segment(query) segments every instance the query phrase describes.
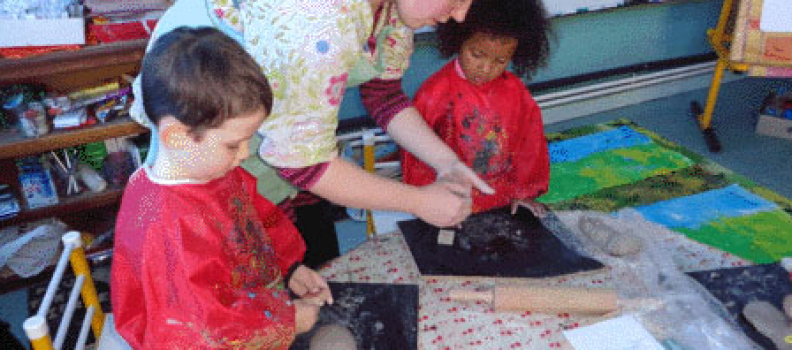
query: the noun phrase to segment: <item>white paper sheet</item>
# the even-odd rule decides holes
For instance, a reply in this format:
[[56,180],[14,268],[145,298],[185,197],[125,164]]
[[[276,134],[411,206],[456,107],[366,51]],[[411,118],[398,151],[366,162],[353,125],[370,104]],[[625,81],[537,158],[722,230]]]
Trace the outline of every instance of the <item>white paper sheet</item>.
[[760,22],[760,30],[766,32],[792,32],[792,1],[788,0],[764,0]]
[[663,348],[645,328],[631,315],[627,315],[612,319],[591,325],[563,332],[565,336],[576,350],[663,350]]

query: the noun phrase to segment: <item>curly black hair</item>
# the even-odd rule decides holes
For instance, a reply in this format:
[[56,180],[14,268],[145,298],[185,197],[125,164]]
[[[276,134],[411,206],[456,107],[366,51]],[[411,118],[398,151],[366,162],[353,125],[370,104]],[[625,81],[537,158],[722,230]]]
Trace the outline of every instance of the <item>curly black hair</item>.
[[552,34],[551,25],[541,0],[474,0],[463,23],[451,19],[446,23],[437,24],[436,33],[439,50],[443,57],[449,58],[459,53],[463,43],[475,33],[480,32],[496,36],[503,36],[515,38],[518,42],[512,61],[513,70],[519,76],[529,78],[539,68],[545,65],[549,54],[549,42]]

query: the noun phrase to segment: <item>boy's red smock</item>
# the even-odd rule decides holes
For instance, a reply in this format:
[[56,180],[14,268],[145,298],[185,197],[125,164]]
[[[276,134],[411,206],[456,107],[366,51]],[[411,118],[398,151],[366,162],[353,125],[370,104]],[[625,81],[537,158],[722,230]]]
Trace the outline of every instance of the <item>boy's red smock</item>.
[[295,336],[295,312],[282,278],[291,266],[302,259],[305,247],[300,235],[282,212],[256,192],[254,178],[240,168],[236,168],[223,177],[204,184],[152,181],[147,168],[142,168],[132,176],[125,192],[117,221],[111,281],[113,313],[117,330],[134,349],[211,348],[248,348],[287,349]]

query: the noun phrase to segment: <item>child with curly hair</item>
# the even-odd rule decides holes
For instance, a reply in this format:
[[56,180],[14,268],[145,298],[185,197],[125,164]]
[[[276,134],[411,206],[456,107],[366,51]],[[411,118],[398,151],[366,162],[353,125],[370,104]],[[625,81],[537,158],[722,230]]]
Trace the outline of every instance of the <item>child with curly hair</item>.
[[[537,215],[544,215],[546,207],[533,200],[546,192],[549,180],[549,160],[540,109],[520,77],[527,77],[545,63],[549,50],[550,26],[541,0],[476,0],[472,5],[464,22],[449,21],[438,25],[437,36],[441,53],[447,57],[456,56],[423,84],[415,96],[414,104],[431,128],[451,147],[461,160],[469,166],[496,191],[493,195],[474,190],[472,212],[479,212],[511,204],[513,211],[519,206],[525,206]],[[435,181],[436,174],[430,167],[408,152],[404,152],[402,165],[405,183],[421,186]],[[515,74],[506,70],[511,63]]]

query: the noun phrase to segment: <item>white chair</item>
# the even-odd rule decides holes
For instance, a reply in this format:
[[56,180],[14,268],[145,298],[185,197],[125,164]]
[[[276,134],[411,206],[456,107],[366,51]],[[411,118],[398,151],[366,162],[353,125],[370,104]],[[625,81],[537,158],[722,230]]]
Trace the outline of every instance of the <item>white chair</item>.
[[[62,237],[64,248],[37,313],[24,321],[23,326],[34,350],[61,349],[65,340],[71,319],[75,311],[78,296],[82,294],[82,301],[86,308],[86,312],[80,330],[75,349],[83,349],[88,338],[88,330],[92,329],[97,344],[96,349],[104,350],[131,349],[121,336],[116,333],[113,321],[112,314],[105,314],[101,308],[79,233],[75,231],[70,231]],[[76,279],[71,291],[64,313],[62,317],[53,341],[47,325],[46,316],[66,269],[70,262]]]

